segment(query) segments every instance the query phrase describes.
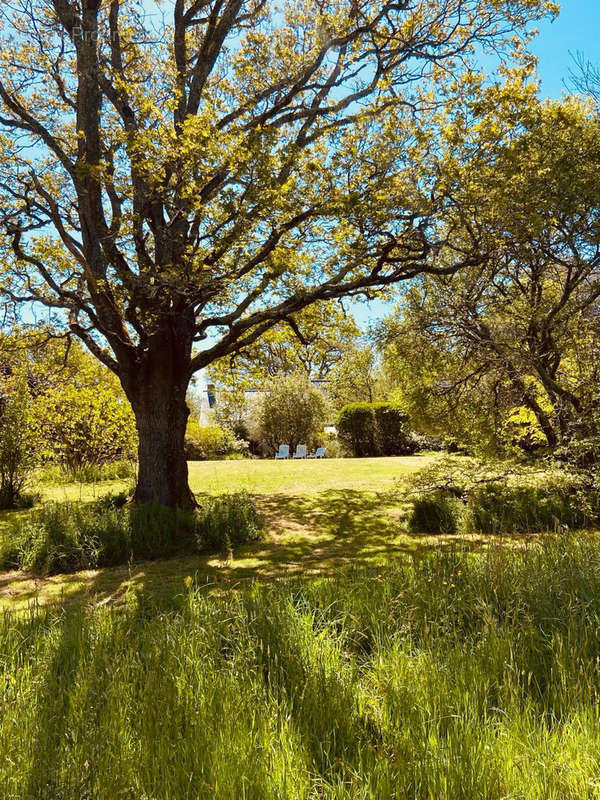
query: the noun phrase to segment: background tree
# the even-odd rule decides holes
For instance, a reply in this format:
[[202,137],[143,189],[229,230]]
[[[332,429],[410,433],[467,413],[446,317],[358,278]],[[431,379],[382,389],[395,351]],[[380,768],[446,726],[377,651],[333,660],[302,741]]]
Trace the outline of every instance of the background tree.
[[7,267],[4,289],[14,301],[42,303],[118,377],[135,414],[139,438],[137,499],[173,506],[191,504],[183,445],[187,419],[186,391],[193,372],[254,343],[267,329],[318,300],[363,292],[427,271],[452,270],[482,259],[478,240],[454,239],[451,199],[424,170],[431,135],[421,138],[420,129],[432,127],[432,109],[476,88],[474,54],[484,52],[525,60],[526,25],[558,7],[547,0],[304,0],[280,6],[268,0],[176,0],[170,7],[148,0],[17,0],[0,6],[0,190],[2,254]]
[[372,403],[382,391],[382,375],[379,368],[377,351],[371,343],[357,343],[346,351],[342,357],[331,371],[327,385],[327,393],[334,408],[339,409],[348,403],[365,402]]
[[288,376],[303,371],[309,378],[320,381],[327,380],[335,367],[351,349],[360,336],[360,331],[353,317],[337,302],[318,302],[265,332],[259,340],[239,353],[216,361],[210,366],[208,373],[209,381],[215,385],[216,399],[215,413],[218,420],[242,436],[248,437],[247,425],[252,403],[252,392],[260,391],[271,378]]
[[[489,258],[484,265],[465,270],[452,279],[427,279],[407,296],[404,317],[392,336],[388,364],[395,359],[413,376],[403,390],[406,398],[418,379],[422,400],[429,404],[428,417],[439,416],[443,404],[459,426],[462,406],[466,427],[477,419],[488,428],[488,438],[497,437],[507,415],[521,405],[528,413],[515,418],[521,424],[533,419],[551,449],[572,436],[597,435],[598,321],[600,290],[600,122],[589,107],[576,100],[542,104],[533,98],[521,112],[519,126],[509,129],[501,106],[474,125],[473,145],[485,155],[471,178],[458,169],[454,190],[471,194],[472,205],[464,224],[477,228],[488,243]],[[511,132],[499,137],[498,129]]]
[[327,420],[328,409],[326,400],[322,392],[313,385],[304,372],[270,381],[257,403],[254,418],[255,435],[262,443],[268,453],[273,454],[281,443],[289,444],[291,454],[299,443],[305,444],[309,447],[322,444],[324,436],[323,428]]
[[220,386],[232,386],[257,387],[267,378],[289,375],[303,370],[312,380],[324,380],[330,375],[331,371],[360,337],[361,332],[352,315],[337,302],[318,302],[267,331],[253,344],[238,353],[212,363],[208,372],[211,381]]

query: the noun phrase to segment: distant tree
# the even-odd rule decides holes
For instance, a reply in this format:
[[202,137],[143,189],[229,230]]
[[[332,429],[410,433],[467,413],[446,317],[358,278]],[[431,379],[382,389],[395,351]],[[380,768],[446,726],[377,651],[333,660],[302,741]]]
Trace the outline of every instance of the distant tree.
[[373,345],[357,343],[346,351],[342,357],[330,372],[327,384],[327,393],[334,408],[339,409],[348,403],[365,402],[370,403],[377,399],[378,389],[382,376],[378,364],[378,355],[376,349]]
[[269,382],[257,404],[255,415],[255,431],[268,452],[274,452],[281,443],[289,444],[292,452],[300,443],[310,446],[321,443],[328,412],[326,400],[321,391],[315,387],[304,373],[298,373],[287,377],[275,379]]
[[353,317],[337,302],[321,302],[313,305],[269,330],[254,344],[236,355],[217,360],[209,367],[208,376],[215,387],[217,400],[215,410],[217,419],[240,435],[248,437],[248,422],[252,411],[254,392],[260,391],[271,378],[288,376],[300,372],[315,380],[327,380],[336,367],[356,345],[361,333]]
[[157,0],[16,0],[0,5],[0,227],[5,292],[13,301],[42,303],[118,377],[135,414],[139,436],[139,472],[135,499],[179,507],[192,504],[183,444],[187,420],[186,391],[193,373],[256,342],[267,330],[317,301],[367,292],[423,272],[452,271],[481,260],[479,241],[454,238],[454,203],[436,173],[427,173],[436,109],[478,89],[475,54],[488,51],[513,64],[527,60],[528,24],[558,9],[550,0],[295,0],[282,6],[274,0],[177,0],[168,6]]
[[[507,420],[524,427],[525,433],[534,420],[548,447],[555,448],[571,436],[597,436],[600,326],[600,120],[590,107],[575,100],[543,104],[532,97],[517,127],[510,129],[506,123],[511,107],[497,108],[473,125],[473,146],[483,156],[474,179],[459,168],[455,177],[456,192],[469,192],[473,201],[463,223],[477,228],[488,243],[486,264],[464,270],[453,278],[427,278],[405,295],[403,318],[388,324],[387,368],[397,367],[398,392],[415,420],[421,416],[480,434],[486,424],[488,438],[503,436]],[[536,436],[526,435],[523,444],[536,442]],[[420,402],[423,414],[414,413]]]
[[309,378],[324,380],[360,336],[360,331],[353,317],[337,302],[318,302],[270,329],[259,339],[241,352],[214,362],[209,369],[209,377],[218,385],[251,387],[259,385],[269,377],[289,375],[303,370]]

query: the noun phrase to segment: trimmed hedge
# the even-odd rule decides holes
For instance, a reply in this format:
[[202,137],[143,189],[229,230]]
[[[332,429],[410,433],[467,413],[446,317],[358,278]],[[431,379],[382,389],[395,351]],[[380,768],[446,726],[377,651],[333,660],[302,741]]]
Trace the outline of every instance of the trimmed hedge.
[[383,402],[369,403],[362,402],[345,405],[341,410],[337,422],[338,437],[347,448],[355,457],[406,455],[415,452],[415,445],[408,428],[408,415],[393,405]]

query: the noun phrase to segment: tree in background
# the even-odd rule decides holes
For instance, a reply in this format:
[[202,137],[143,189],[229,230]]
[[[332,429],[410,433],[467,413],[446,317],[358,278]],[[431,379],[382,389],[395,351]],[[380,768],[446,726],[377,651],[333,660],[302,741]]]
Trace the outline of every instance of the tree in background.
[[331,373],[353,347],[360,336],[360,331],[354,319],[339,302],[320,302],[311,306],[269,330],[254,344],[237,355],[218,360],[211,365],[208,375],[215,386],[217,398],[215,411],[218,420],[242,436],[248,436],[247,423],[252,410],[252,393],[261,390],[271,378],[288,376],[297,373],[304,373],[311,379],[321,381],[328,380]]
[[510,127],[512,101],[501,102],[473,126],[472,146],[482,157],[472,162],[476,172],[467,174],[459,165],[454,182],[455,192],[469,192],[472,207],[463,202],[466,227],[476,227],[488,244],[489,257],[485,265],[464,270],[452,279],[426,279],[406,295],[402,318],[387,325],[387,369],[397,370],[397,399],[406,404],[412,417],[466,432],[471,428],[471,439],[486,440],[497,447],[506,444],[507,430],[528,449],[542,443],[553,449],[571,437],[597,437],[598,428],[597,404],[600,288],[600,119],[578,100],[541,104],[533,97],[520,109],[519,125]]
[[327,393],[334,408],[339,409],[346,404],[364,402],[370,403],[378,399],[382,391],[382,375],[379,368],[377,352],[373,345],[357,343],[348,349],[330,372],[327,387]]
[[319,302],[273,327],[252,345],[239,353],[213,363],[209,370],[210,379],[220,386],[229,386],[233,385],[256,388],[269,378],[288,375],[302,371],[311,379],[324,380],[362,334],[352,315],[338,302]]
[[286,377],[271,380],[267,385],[264,392],[258,400],[253,419],[253,437],[260,440],[268,454],[273,454],[281,443],[289,444],[291,453],[299,443],[309,446],[321,445],[324,435],[324,426],[327,421],[328,410],[326,400],[322,392],[314,386],[304,373],[297,373]]
[[424,272],[453,271],[483,259],[479,240],[454,237],[455,206],[436,173],[427,173],[428,151],[435,138],[433,111],[477,89],[475,55],[491,52],[513,63],[527,62],[528,24],[559,8],[548,0],[303,0],[281,7],[272,0],[177,0],[170,7],[148,0],[16,0],[0,6],[0,225],[5,294],[15,302],[42,303],[118,377],[135,415],[139,437],[139,473],[135,499],[173,506],[192,505],[183,446],[187,420],[186,390],[194,372],[250,345],[273,326],[317,301],[371,291]]
[[23,493],[33,468],[39,463],[39,452],[40,440],[38,423],[39,419],[39,410],[30,389],[26,372],[20,368],[12,372],[5,372],[0,379],[0,509],[10,509],[18,507],[23,497]]

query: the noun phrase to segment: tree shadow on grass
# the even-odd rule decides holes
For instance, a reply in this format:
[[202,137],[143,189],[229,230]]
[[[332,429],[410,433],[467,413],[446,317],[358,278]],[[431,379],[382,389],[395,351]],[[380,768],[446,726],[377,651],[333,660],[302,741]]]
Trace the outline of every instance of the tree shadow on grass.
[[68,729],[68,719],[72,693],[84,643],[86,626],[83,614],[63,616],[46,635],[54,639],[43,677],[40,682],[35,715],[35,725],[32,741],[27,744],[30,750],[30,769],[27,776],[26,798],[48,798],[61,796],[61,782],[65,776],[61,774],[61,758],[64,748],[64,738]]
[[487,544],[489,537],[458,534],[452,535],[413,534],[406,531],[405,506],[393,500],[389,493],[344,489],[301,494],[285,493],[257,496],[254,500],[264,525],[264,535],[261,540],[238,548],[232,557],[212,554],[203,554],[130,564],[122,566],[39,579],[19,573],[0,577],[0,606],[22,608],[33,602],[44,604],[86,599],[102,603],[122,602],[130,592],[142,591],[153,593],[183,591],[186,580],[221,588],[251,579],[267,579],[317,574],[330,575],[348,569],[392,566],[403,558],[420,556],[434,549],[451,546],[474,548]]

